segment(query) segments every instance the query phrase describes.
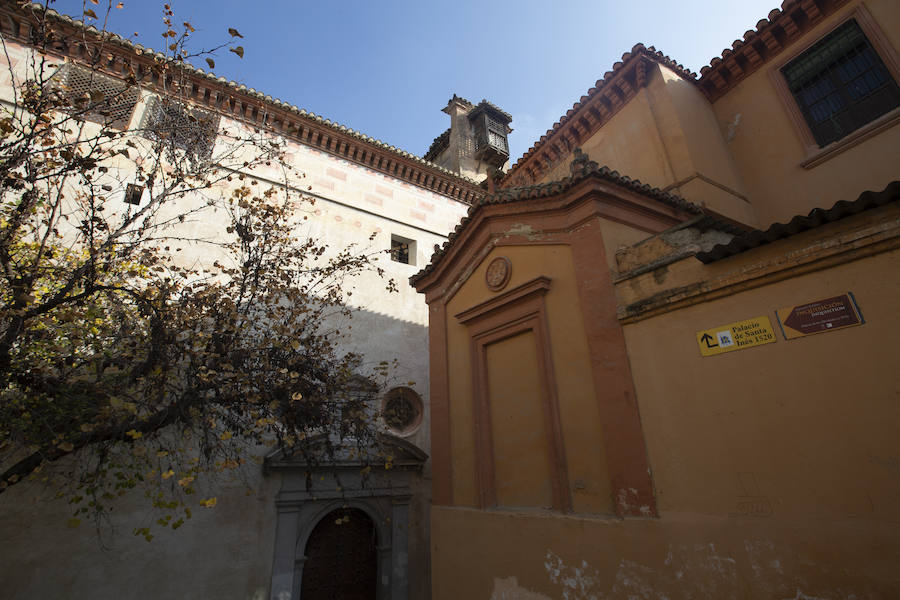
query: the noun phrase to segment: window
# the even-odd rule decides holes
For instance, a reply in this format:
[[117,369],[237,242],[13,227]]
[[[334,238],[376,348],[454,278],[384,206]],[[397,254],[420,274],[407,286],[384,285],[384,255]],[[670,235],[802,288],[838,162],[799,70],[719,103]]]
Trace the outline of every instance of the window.
[[423,405],[420,397],[413,389],[406,387],[398,387],[390,390],[384,397],[382,408],[382,416],[389,429],[393,432],[402,435],[413,433],[421,423],[423,412]]
[[50,85],[51,89],[58,94],[65,105],[69,107],[67,112],[120,129],[127,128],[140,95],[139,87],[131,86],[120,80],[101,74],[91,69],[68,63],[60,68],[52,77]]
[[508,154],[508,149],[506,131],[507,125],[498,120],[493,118],[484,112],[475,124],[475,134],[476,150],[480,150],[488,146],[493,148],[502,153]]
[[861,127],[900,106],[900,89],[855,20],[849,20],[781,69],[789,90],[796,102],[817,144],[821,147],[841,139]]
[[124,201],[129,204],[138,205],[144,190],[144,186],[133,184],[127,184],[125,194]]
[[509,158],[509,152],[507,138],[507,124],[491,115],[485,110],[469,117],[474,130],[475,156],[478,160],[482,160],[494,166],[499,167]]
[[395,235],[391,235],[391,246],[390,250],[391,260],[397,262],[411,265],[415,265],[415,258],[416,244],[414,240]]
[[151,139],[164,140],[174,149],[183,150],[194,158],[207,159],[211,154],[218,128],[219,116],[197,109],[193,109],[171,99],[155,97],[148,104],[141,125],[145,135]]

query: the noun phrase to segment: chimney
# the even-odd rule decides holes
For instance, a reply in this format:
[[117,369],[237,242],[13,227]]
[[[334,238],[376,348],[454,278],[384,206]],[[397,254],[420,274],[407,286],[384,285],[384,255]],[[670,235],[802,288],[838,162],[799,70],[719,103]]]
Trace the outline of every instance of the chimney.
[[509,153],[508,134],[513,131],[509,126],[511,115],[484,99],[476,105],[454,94],[443,111],[449,115],[451,120],[451,127],[435,139],[423,158],[460,175],[481,182],[500,171],[505,172],[508,168]]

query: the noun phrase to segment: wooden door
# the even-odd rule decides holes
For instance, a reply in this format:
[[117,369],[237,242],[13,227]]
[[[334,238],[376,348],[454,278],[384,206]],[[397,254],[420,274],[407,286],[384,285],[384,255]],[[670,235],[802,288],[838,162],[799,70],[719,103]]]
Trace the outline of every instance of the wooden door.
[[376,533],[373,521],[362,510],[351,508],[342,508],[329,513],[316,525],[307,542],[305,553],[307,558],[302,571],[301,600],[375,600],[377,579]]

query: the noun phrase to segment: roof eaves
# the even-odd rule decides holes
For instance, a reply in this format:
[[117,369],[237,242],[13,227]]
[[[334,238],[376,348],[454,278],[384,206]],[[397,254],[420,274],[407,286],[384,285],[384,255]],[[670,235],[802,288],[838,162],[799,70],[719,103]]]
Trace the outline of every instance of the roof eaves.
[[424,160],[429,161],[437,157],[444,149],[448,147],[451,128],[449,128],[434,139],[428,150],[423,156]]
[[493,111],[501,115],[510,123],[513,119],[512,115],[485,99],[482,99],[474,108],[472,111],[473,113],[480,110],[488,109]]
[[[345,134],[360,141],[437,171],[445,177],[458,180],[468,189],[481,189],[479,183],[428,161],[418,156],[330,120],[302,109],[297,106],[265,94],[238,82],[221,77],[182,61],[181,67],[188,74],[208,80],[238,93],[243,94],[269,104],[296,115]],[[156,58],[167,59],[166,55],[109,32],[102,31],[92,26],[37,3],[32,3],[20,8],[24,11],[42,12],[54,19],[120,46],[139,55],[146,54]]]
[[769,12],[766,18],[757,22],[755,29],[746,31],[742,38],[734,41],[731,48],[724,49],[720,56],[711,59],[710,64],[701,68],[698,84],[710,100],[714,101],[811,29],[850,0],[785,0],[780,7]]
[[786,223],[776,223],[764,230],[755,229],[737,236],[727,244],[716,245],[707,252],[699,252],[694,256],[700,261],[707,264],[801,233],[838,220],[900,200],[900,180],[889,183],[881,192],[865,191],[854,201],[841,200],[828,209],[817,208],[804,215],[797,215]]
[[479,210],[484,206],[499,204],[508,204],[540,199],[558,195],[570,189],[580,182],[590,178],[595,178],[610,182],[658,201],[672,208],[689,213],[700,215],[705,214],[701,207],[678,196],[628,177],[588,159],[580,150],[576,149],[576,157],[571,166],[571,175],[561,180],[536,185],[507,188],[485,196],[474,202],[466,215],[449,235],[447,241],[432,254],[427,265],[417,273],[410,277],[410,282],[413,286],[436,268],[438,263],[448,252]]
[[[627,72],[629,73],[641,57],[667,67],[683,78],[693,83],[697,81],[698,76],[652,46],[647,47],[639,43],[632,47],[631,51],[623,54],[621,60],[614,64],[611,71],[606,72],[602,78],[596,81],[594,86],[583,96],[536,142],[516,162],[504,177],[504,181],[512,181],[516,173],[534,158],[547,142],[548,143],[572,122],[580,116],[594,99],[601,96]],[[596,128],[598,128],[633,97],[626,90],[624,99],[620,99],[621,104],[614,111],[610,112],[602,122],[592,115]],[[633,92],[647,84],[645,76],[640,71],[636,75],[635,86],[629,86]],[[613,92],[619,99],[620,92]]]

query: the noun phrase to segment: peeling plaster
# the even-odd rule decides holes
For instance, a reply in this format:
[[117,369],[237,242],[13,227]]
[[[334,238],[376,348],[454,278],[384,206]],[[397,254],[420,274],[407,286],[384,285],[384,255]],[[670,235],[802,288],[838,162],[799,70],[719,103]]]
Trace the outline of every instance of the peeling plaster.
[[783,599],[786,600],[829,600],[822,597],[816,596],[812,596],[805,594],[798,588],[795,597]]
[[[782,600],[858,600],[862,597],[846,589],[829,589],[829,596],[821,597],[803,591],[807,587],[803,577],[786,579],[776,545],[769,539],[744,540],[744,551],[734,556],[714,543],[668,544],[662,566],[657,567],[622,558],[613,571],[600,571],[585,560],[574,561],[570,564],[550,549],[546,551],[543,563],[549,582],[562,588],[556,598],[563,600],[698,600],[747,597],[751,586],[764,597]],[[506,579],[496,579],[492,600],[546,600],[546,596],[519,586],[514,576]],[[749,578],[737,570],[738,561],[749,564],[753,573]],[[797,589],[794,597],[784,597],[786,589]],[[772,589],[771,585],[779,585],[778,591]]]
[[[550,582],[561,587],[561,600],[611,600],[616,599],[641,600],[667,600],[671,598],[730,598],[746,591],[748,582],[737,570],[737,559],[710,542],[695,544],[668,544],[662,568],[657,568],[624,558],[619,561],[614,574],[603,575],[583,559],[575,566],[567,564],[564,559],[548,549],[544,558],[544,566]],[[775,544],[770,539],[745,540],[744,549],[753,574],[753,583],[777,598],[765,582],[784,581],[781,557],[777,553]],[[782,600],[833,600],[805,594],[798,586],[795,597]],[[854,594],[841,592],[840,598],[857,598]],[[685,579],[686,573],[691,575],[689,580]],[[494,596],[501,599],[508,596]],[[746,557],[740,556],[742,563]]]
[[599,584],[600,576],[596,569],[591,568],[586,561],[582,560],[579,567],[572,567],[566,566],[561,558],[548,549],[544,565],[551,582],[564,586],[562,600],[599,600],[603,597],[591,592]]
[[506,236],[522,236],[531,241],[539,239],[540,235],[531,225],[523,223],[516,223],[506,230]]
[[518,585],[517,577],[503,578],[495,578],[493,591],[490,600],[551,600],[550,597],[534,592]]

